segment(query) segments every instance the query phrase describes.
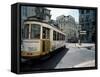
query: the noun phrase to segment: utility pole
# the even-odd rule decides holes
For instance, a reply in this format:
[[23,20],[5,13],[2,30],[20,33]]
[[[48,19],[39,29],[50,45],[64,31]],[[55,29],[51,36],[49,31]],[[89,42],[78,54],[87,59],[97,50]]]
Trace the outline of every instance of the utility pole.
[[79,32],[79,37],[78,41],[79,45],[81,45],[81,41],[80,34],[80,30]]
[[86,31],[85,30],[81,30],[81,24],[79,27],[79,32],[78,30],[79,36],[79,40],[78,41],[79,45],[82,45],[81,40],[81,36],[86,35]]
[[78,41],[79,45],[81,45],[81,37],[80,37],[81,25],[79,25],[79,31],[78,32],[79,36]]

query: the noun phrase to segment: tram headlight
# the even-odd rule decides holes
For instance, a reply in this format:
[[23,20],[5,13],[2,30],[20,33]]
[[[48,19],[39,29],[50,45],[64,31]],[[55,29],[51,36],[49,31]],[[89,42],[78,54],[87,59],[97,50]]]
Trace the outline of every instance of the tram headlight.
[[21,51],[25,50],[24,49],[24,46],[22,44],[21,46]]

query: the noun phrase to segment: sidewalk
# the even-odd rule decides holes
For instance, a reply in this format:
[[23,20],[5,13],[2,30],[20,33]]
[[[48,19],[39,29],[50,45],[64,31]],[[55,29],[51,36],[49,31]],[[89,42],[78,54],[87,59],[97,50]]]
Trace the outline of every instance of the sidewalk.
[[91,67],[95,66],[95,60],[90,60],[92,61],[87,61],[74,66],[75,67]]
[[80,48],[90,48],[95,47],[95,44],[91,43],[81,43],[81,45],[78,44],[80,43],[66,43],[66,47],[69,48],[79,47]]

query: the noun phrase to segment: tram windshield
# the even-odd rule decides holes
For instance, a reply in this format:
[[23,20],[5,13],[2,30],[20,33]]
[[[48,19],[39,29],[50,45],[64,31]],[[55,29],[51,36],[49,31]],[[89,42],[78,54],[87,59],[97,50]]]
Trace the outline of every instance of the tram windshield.
[[31,31],[30,38],[33,39],[40,39],[40,25],[36,24],[31,24]]
[[24,27],[23,33],[23,37],[24,39],[28,39],[29,37],[29,24],[25,24]]
[[29,27],[29,24],[26,24],[25,23],[23,32],[24,36],[23,34],[24,39],[40,39],[40,25],[36,24],[31,24]]

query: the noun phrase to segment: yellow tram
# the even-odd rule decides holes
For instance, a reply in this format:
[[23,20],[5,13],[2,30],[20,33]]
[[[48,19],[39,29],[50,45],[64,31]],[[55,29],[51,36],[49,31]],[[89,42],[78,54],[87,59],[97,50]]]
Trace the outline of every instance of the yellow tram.
[[21,47],[21,56],[24,58],[32,58],[36,57],[43,56],[50,53],[51,52],[55,52],[53,51],[59,48],[64,47],[65,47],[65,34],[60,30],[46,23],[38,21],[32,21],[28,20],[30,21],[26,21],[24,22],[23,37]]

